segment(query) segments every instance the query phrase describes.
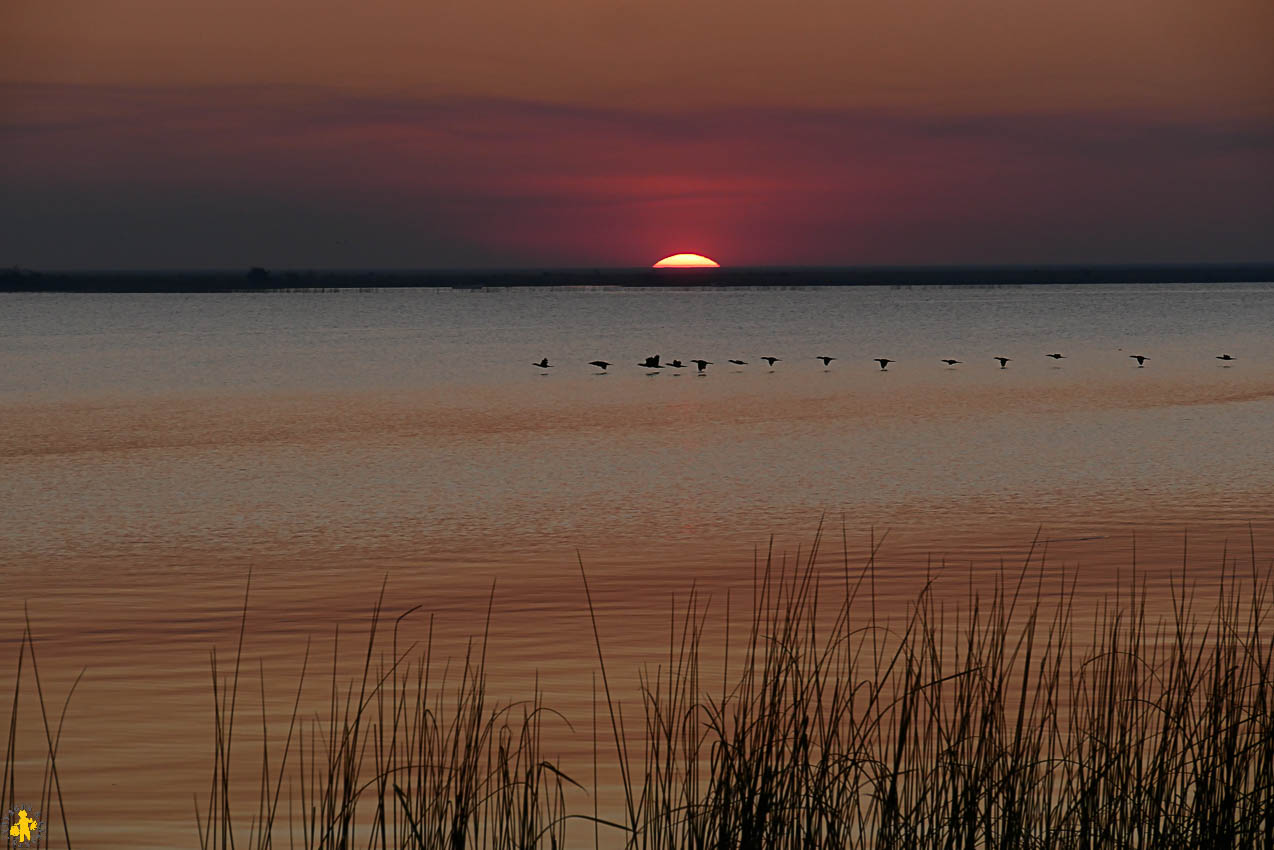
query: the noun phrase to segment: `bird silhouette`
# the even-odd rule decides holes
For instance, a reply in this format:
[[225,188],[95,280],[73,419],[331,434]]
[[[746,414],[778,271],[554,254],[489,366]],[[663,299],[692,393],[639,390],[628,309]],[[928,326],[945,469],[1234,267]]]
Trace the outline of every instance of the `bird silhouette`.
[[826,371],[828,371],[826,367],[830,367],[830,362],[838,358],[827,356],[820,356],[815,358],[822,360]]
[[954,366],[963,362],[958,360],[952,359],[944,359],[940,361],[950,366]]
[[1056,360],[1065,359],[1065,355],[1057,353],[1053,353],[1045,355],[1046,356],[1052,358]]
[[708,361],[700,359],[690,360],[689,362],[693,363],[697,366],[698,372],[703,373],[708,365],[713,365],[711,361]]
[[781,362],[781,359],[776,357],[763,357],[759,359],[766,361],[772,368],[776,362]]
[[1007,367],[1007,362],[1011,362],[1011,358],[1003,357],[996,357],[992,358],[999,361],[1001,365],[1000,368],[1003,369]]
[[659,363],[660,357],[658,354],[647,357],[644,362],[637,364],[640,366],[647,368],[659,369],[664,367]]
[[1224,354],[1216,357],[1215,359],[1226,361],[1232,361],[1237,359],[1228,354]]
[[684,364],[678,359],[674,359],[667,365],[673,368],[684,368]]
[[882,371],[886,371],[888,363],[898,362],[887,358],[876,358],[875,361],[879,363]]
[[1139,368],[1144,368],[1144,362],[1150,358],[1146,356],[1140,355],[1129,355],[1130,358],[1138,361]]
[[727,361],[732,364],[739,365],[747,365],[746,361],[735,359],[731,359]]
[[590,361],[589,364],[597,367],[604,371],[606,370],[608,366],[613,364],[606,361],[600,360],[596,360],[594,361]]
[[541,368],[552,368],[547,358],[543,358],[540,362],[532,364],[534,366]]

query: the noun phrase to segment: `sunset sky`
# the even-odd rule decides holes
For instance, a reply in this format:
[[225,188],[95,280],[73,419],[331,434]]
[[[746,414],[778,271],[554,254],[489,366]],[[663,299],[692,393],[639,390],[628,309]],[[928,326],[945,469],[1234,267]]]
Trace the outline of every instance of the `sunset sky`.
[[699,251],[727,265],[1221,261],[1274,260],[1274,4],[1266,0],[902,0],[898,2],[709,0],[265,0],[7,0],[0,9],[0,265],[38,268],[638,266],[679,251]]

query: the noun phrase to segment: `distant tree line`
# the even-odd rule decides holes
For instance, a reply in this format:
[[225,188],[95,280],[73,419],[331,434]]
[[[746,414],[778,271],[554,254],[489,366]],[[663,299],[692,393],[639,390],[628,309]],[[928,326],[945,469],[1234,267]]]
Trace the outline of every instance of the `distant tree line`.
[[0,291],[131,292],[202,292],[431,287],[470,289],[518,287],[686,287],[804,288],[828,286],[1001,286],[1097,283],[1173,283],[1274,282],[1274,263],[1076,265],[769,267],[743,267],[703,269],[618,268],[614,269],[310,270],[273,271],[257,265],[242,271],[103,271],[41,272],[15,265],[0,270]]

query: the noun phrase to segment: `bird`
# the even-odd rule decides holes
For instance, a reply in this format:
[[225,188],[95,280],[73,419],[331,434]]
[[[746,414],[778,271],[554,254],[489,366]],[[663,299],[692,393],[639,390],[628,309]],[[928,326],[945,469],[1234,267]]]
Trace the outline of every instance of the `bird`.
[[1065,355],[1057,353],[1053,353],[1045,355],[1046,356],[1052,358],[1056,360],[1065,359]]
[[735,359],[729,359],[728,362],[735,365],[747,365],[746,361]]
[[826,356],[819,356],[814,359],[819,359],[823,361],[824,366],[826,367],[830,366],[830,362],[837,359],[836,357]]
[[707,365],[713,365],[711,361],[699,359],[688,361],[695,364],[698,368],[698,372],[703,373]]
[[674,359],[667,365],[673,368],[684,368],[684,364],[678,359]]
[[1129,355],[1130,358],[1138,361],[1139,368],[1144,368],[1144,362],[1150,358],[1146,356],[1140,355]]
[[950,366],[954,366],[963,362],[958,360],[952,359],[944,359],[940,361]]
[[879,363],[882,371],[885,371],[889,363],[898,362],[885,358],[876,358],[875,361]]
[[541,368],[552,368],[547,358],[543,358],[540,362],[531,364],[534,366]]
[[776,357],[763,357],[759,359],[766,361],[772,368],[776,362],[781,362],[781,359]]
[[1216,357],[1215,359],[1226,361],[1230,361],[1238,359],[1228,354],[1224,354]]
[[1011,358],[1003,357],[996,357],[992,358],[999,361],[1001,365],[1000,368],[1003,369],[1007,367],[1007,362],[1011,362]]
[[589,361],[589,365],[595,366],[599,368],[604,372],[611,363],[601,360]]
[[638,364],[640,367],[657,369],[664,367],[659,363],[660,357],[659,355],[653,355],[646,358],[644,362]]

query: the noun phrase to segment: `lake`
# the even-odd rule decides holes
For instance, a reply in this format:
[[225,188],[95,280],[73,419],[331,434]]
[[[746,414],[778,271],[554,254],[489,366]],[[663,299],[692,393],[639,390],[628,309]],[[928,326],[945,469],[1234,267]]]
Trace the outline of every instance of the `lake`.
[[[401,624],[401,642],[433,638],[435,655],[459,656],[492,607],[490,646],[495,692],[541,688],[547,702],[587,726],[597,660],[578,565],[586,567],[610,664],[631,688],[637,664],[667,653],[670,598],[697,586],[719,609],[749,588],[756,554],[807,552],[821,521],[829,569],[877,549],[879,605],[900,615],[930,575],[958,590],[1047,547],[1049,563],[1078,572],[1081,597],[1095,599],[1137,576],[1159,588],[1187,562],[1203,583],[1227,552],[1268,564],[1274,533],[1270,447],[1274,438],[1274,284],[679,290],[563,289],[405,290],[183,295],[0,294],[0,557],[8,603],[0,614],[7,693],[12,693],[25,602],[36,638],[42,690],[58,711],[74,676],[86,670],[67,711],[57,761],[75,846],[191,847],[196,843],[194,797],[207,798],[213,740],[209,650],[232,656],[248,577],[249,743],[260,740],[260,658],[270,718],[286,722],[308,636],[329,673],[337,624],[351,671],[383,581],[387,616],[423,606]],[[23,752],[44,752],[29,666],[20,681]],[[652,355],[713,361],[706,369],[637,366]],[[569,758],[592,748],[561,729],[555,745]],[[19,768],[37,784],[41,761]]]

